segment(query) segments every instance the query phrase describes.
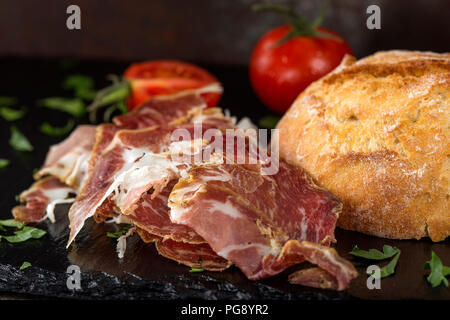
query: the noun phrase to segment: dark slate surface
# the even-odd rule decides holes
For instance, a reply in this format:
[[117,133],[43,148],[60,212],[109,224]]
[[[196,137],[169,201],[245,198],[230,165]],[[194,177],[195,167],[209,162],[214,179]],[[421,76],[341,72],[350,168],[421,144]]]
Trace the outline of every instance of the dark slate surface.
[[[288,284],[287,277],[291,271],[305,266],[294,267],[279,275],[263,281],[254,282],[247,280],[237,268],[233,267],[222,273],[207,272],[199,273],[189,273],[189,268],[159,256],[152,244],[144,244],[135,236],[128,240],[127,251],[123,260],[119,261],[116,255],[114,243],[106,236],[106,231],[114,231],[114,226],[89,222],[71,248],[65,249],[68,234],[66,213],[68,205],[57,206],[57,223],[42,222],[39,227],[48,230],[48,235],[41,239],[18,244],[0,243],[0,298],[54,298],[58,297],[80,299],[236,299],[240,300],[255,299],[375,299],[450,299],[450,292],[446,287],[431,288],[424,279],[423,263],[430,258],[432,249],[450,266],[449,241],[435,244],[428,240],[396,241],[376,238],[338,229],[336,233],[339,254],[353,260],[361,275],[352,282],[350,288],[343,293],[302,287]],[[0,219],[9,218],[15,195],[27,188],[32,181],[32,171],[42,163],[49,146],[60,139],[43,136],[37,128],[44,120],[56,125],[63,125],[67,120],[67,116],[34,107],[34,101],[39,98],[66,94],[59,87],[65,75],[76,73],[93,75],[99,87],[106,84],[104,76],[109,73],[120,73],[127,64],[89,62],[75,63],[62,63],[58,61],[0,60],[0,66],[4,76],[0,80],[0,95],[17,96],[30,111],[26,118],[15,124],[29,137],[36,149],[33,153],[27,154],[14,151],[8,146],[9,124],[0,119],[1,146],[0,157],[13,160],[9,168],[0,171]],[[255,120],[269,112],[255,98],[248,83],[246,67],[205,66],[217,75],[224,85],[225,93],[221,105],[240,117],[246,115]],[[381,281],[382,290],[367,290],[365,268],[369,265],[364,261],[351,258],[348,253],[355,244],[364,249],[381,248],[384,243],[399,247],[402,251],[396,275]],[[81,290],[73,292],[66,288],[67,277],[66,270],[71,263],[81,267]],[[22,271],[18,269],[24,260],[31,262],[33,266]]]

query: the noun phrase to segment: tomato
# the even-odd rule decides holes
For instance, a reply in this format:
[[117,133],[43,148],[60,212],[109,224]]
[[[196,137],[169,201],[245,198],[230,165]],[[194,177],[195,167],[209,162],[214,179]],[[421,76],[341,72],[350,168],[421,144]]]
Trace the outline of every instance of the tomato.
[[345,54],[352,54],[351,48],[338,34],[321,27],[316,28],[322,35],[330,35],[330,37],[305,36],[294,36],[284,42],[279,43],[292,29],[292,25],[283,25],[269,31],[259,40],[252,53],[249,69],[250,78],[253,88],[257,95],[265,105],[274,111],[281,114],[287,110],[301,92],[312,82],[320,78],[338,66]]
[[[172,94],[185,90],[192,89],[197,89],[215,83],[219,83],[218,79],[204,69],[192,64],[175,60],[157,60],[133,64],[124,72],[124,79],[130,83],[131,89],[131,93],[127,100],[127,105],[130,111],[137,107],[154,96]],[[221,96],[220,92],[208,92],[200,94],[209,107],[216,106]]]

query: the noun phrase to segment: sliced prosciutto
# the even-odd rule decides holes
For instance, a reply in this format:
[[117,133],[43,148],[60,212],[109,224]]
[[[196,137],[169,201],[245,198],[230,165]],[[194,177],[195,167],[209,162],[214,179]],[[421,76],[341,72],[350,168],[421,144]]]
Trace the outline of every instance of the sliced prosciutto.
[[22,193],[19,201],[25,204],[13,208],[13,215],[18,220],[26,222],[38,222],[47,217],[54,223],[53,210],[56,204],[69,203],[74,201],[74,198],[66,199],[69,193],[75,196],[83,185],[88,175],[88,167],[92,149],[95,139],[96,126],[85,125],[77,127],[67,139],[60,143],[51,147],[47,155],[44,165],[35,175],[35,179],[43,179],[37,181],[27,190]]
[[189,116],[199,110],[206,108],[206,105],[203,99],[194,94],[173,98],[155,98],[150,100],[142,105],[137,109],[129,114],[118,116],[113,119],[113,123],[120,128],[135,129],[139,129],[146,128],[157,125],[167,125],[187,122]]
[[303,170],[291,166],[281,160],[278,174],[265,176],[260,174],[261,164],[250,165],[226,164],[201,166],[190,169],[186,177],[182,178],[174,188],[169,199],[170,214],[172,222],[189,226],[205,239],[216,253],[239,267],[250,280],[262,279],[276,274],[295,264],[308,261],[333,275],[337,282],[337,288],[342,291],[357,273],[351,264],[338,256],[333,249],[327,247],[334,238],[334,230],[336,221],[342,205],[331,193],[317,187]]
[[156,241],[156,247],[159,253],[160,254],[167,258],[178,262],[193,268],[201,268],[210,271],[222,271],[231,266],[230,262],[216,254],[207,243],[199,244],[193,244],[166,239],[167,240]]
[[199,91],[193,90],[181,94],[155,98],[145,103],[129,114],[115,117],[112,124],[79,127],[63,142],[51,148],[43,167],[35,177],[44,177],[21,195],[22,204],[12,210],[16,219],[27,222],[37,222],[47,217],[52,218],[51,212],[56,204],[72,202],[72,193],[79,194],[69,212],[70,232],[67,247],[74,240],[88,218],[93,217],[98,223],[110,219],[133,224],[127,233],[120,237],[117,246],[119,257],[123,257],[126,247],[126,238],[136,232],[144,242],[153,243],[162,256],[188,266],[221,272],[234,263],[252,281],[276,275],[291,266],[309,261],[314,267],[293,272],[288,279],[292,283],[322,288],[343,290],[357,274],[353,266],[329,246],[335,241],[334,230],[342,204],[331,193],[316,186],[303,170],[292,166],[260,149],[255,135],[249,135],[241,129],[254,127],[249,121],[238,124],[218,108],[207,108]]
[[155,126],[164,126],[191,123],[200,123],[218,128],[230,128],[234,125],[234,120],[223,116],[221,109],[217,108],[213,108],[205,109],[206,105],[202,99],[196,94],[178,96],[169,96],[162,99],[158,98],[150,100],[139,107],[129,114],[118,116],[113,119],[113,124],[103,124],[98,126],[92,154],[88,168],[92,169],[101,154],[113,139],[115,134],[120,130],[127,129],[140,129],[149,128]]
[[15,219],[22,222],[29,222],[31,223],[38,222],[44,219],[49,205],[54,206],[56,203],[73,202],[74,199],[66,199],[70,196],[75,194],[76,190],[59,181],[59,179],[51,176],[42,179],[36,182],[27,190],[20,195],[20,201],[22,204],[13,208],[12,212]]
[[205,243],[205,240],[189,227],[188,226],[172,223],[169,216],[168,198],[173,187],[178,180],[172,180],[158,195],[154,197],[149,193],[143,195],[136,209],[130,214],[126,216],[133,224],[151,234],[159,237],[165,240],[171,239],[176,241],[194,244]]
[[184,242],[172,240],[173,239],[164,239],[139,228],[135,229],[144,242],[148,243],[155,242],[158,253],[167,258],[178,262],[179,263],[195,268],[201,268],[210,271],[222,271],[231,266],[231,263],[216,254],[207,243],[197,244],[192,244]]
[[[115,121],[117,125],[111,124],[103,124],[98,126],[86,125],[79,126],[72,132],[70,136],[60,143],[51,147],[43,166],[35,175],[36,179],[49,175],[55,177],[60,180],[63,187],[71,187],[74,192],[79,192],[101,154],[108,146],[118,131],[127,127],[131,129],[140,128],[157,124],[167,124],[164,122],[177,122],[187,118],[198,114],[206,107],[202,99],[198,98],[196,93],[181,97],[174,97],[147,103],[140,108],[125,116],[116,117]],[[36,200],[40,197],[34,191],[45,182],[38,182],[22,194],[28,193],[33,190],[32,196],[37,195],[24,206],[19,206],[14,209],[14,214],[23,221],[34,222],[39,221],[45,214],[47,201],[43,197],[41,202]],[[112,210],[106,214],[97,216],[97,221],[102,221],[109,217],[116,215]],[[54,179],[44,181],[51,181],[56,184]],[[59,200],[52,197],[52,201]]]
[[76,128],[67,139],[60,143],[51,147],[44,164],[42,168],[36,173],[35,178],[39,178],[46,175],[51,175],[56,177],[66,184],[77,189],[81,187],[88,173],[88,166],[91,153],[95,140],[95,136],[96,126],[83,125]]
[[71,231],[68,244],[69,245],[83,226],[86,219],[96,214],[104,215],[113,210],[126,215],[131,213],[138,207],[138,203],[143,195],[152,188],[151,198],[155,198],[167,185],[170,181],[180,176],[182,170],[186,168],[184,164],[171,161],[171,153],[168,146],[172,143],[172,134],[174,130],[181,129],[188,130],[194,137],[194,125],[189,125],[168,127],[153,127],[141,130],[122,130],[117,132],[113,140],[97,161],[84,187],[77,198],[69,213]]

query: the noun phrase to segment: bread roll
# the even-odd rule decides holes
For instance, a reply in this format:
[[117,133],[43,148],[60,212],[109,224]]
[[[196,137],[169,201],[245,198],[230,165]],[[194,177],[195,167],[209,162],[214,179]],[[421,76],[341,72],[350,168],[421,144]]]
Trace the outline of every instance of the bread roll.
[[291,163],[305,168],[315,179],[318,184],[330,190],[342,200],[344,207],[337,223],[340,227],[382,237],[398,239],[422,238],[428,236],[434,241],[444,240],[450,233],[449,187],[450,149],[450,54],[439,54],[428,52],[388,51],[378,53],[355,62],[354,58],[347,56],[333,72],[313,83],[301,94],[278,124],[280,156]]

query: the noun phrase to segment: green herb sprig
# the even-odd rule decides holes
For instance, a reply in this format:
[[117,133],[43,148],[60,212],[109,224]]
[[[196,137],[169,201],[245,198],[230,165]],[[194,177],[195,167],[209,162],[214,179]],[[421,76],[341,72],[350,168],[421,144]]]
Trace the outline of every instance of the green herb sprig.
[[114,239],[118,239],[120,237],[124,235],[128,232],[131,227],[131,225],[127,224],[121,225],[121,227],[122,228],[115,232],[108,232],[106,233],[107,237]]
[[1,158],[0,161],[0,169],[2,169],[8,167],[10,163],[10,160]]
[[443,282],[446,287],[448,287],[449,283],[446,277],[450,275],[450,267],[444,266],[440,258],[436,255],[434,251],[432,251],[432,255],[431,260],[426,262],[424,265],[424,270],[430,270],[430,274],[428,275],[427,280],[433,287],[437,287]]
[[7,107],[0,107],[0,116],[5,120],[9,122],[12,122],[20,119],[24,117],[26,113],[26,111],[24,108],[20,109],[14,109]]
[[38,239],[43,237],[47,233],[44,230],[33,227],[27,226],[23,223],[16,221],[12,219],[5,220],[0,220],[0,231],[7,231],[5,227],[10,228],[16,228],[13,235],[0,235],[0,241],[4,239],[11,243],[19,243],[24,242],[30,239]]
[[78,98],[74,98],[52,97],[48,97],[50,98],[45,98],[38,101],[37,104],[38,106],[43,107],[50,109],[56,110],[67,113],[78,118],[83,116],[86,112],[86,108],[84,103],[82,99]]
[[281,118],[278,116],[269,115],[259,119],[258,123],[259,127],[264,128],[270,129],[274,129]]
[[[365,250],[361,250],[358,246],[355,246],[350,253],[351,254],[358,257],[371,260],[384,260],[389,258],[394,257],[388,264],[380,268],[380,278],[384,278],[389,276],[395,273],[395,269],[399,259],[401,252],[401,250],[397,248],[387,245],[383,245],[383,252],[376,249]],[[373,275],[375,271],[373,271],[367,274]]]
[[33,151],[33,147],[27,138],[21,133],[17,127],[13,126],[12,125],[10,129],[11,133],[11,136],[9,142],[10,146],[19,151]]
[[74,120],[70,119],[64,127],[55,127],[51,125],[47,122],[44,122],[40,127],[40,131],[45,134],[51,136],[63,136],[67,134],[74,128],[75,124]]

